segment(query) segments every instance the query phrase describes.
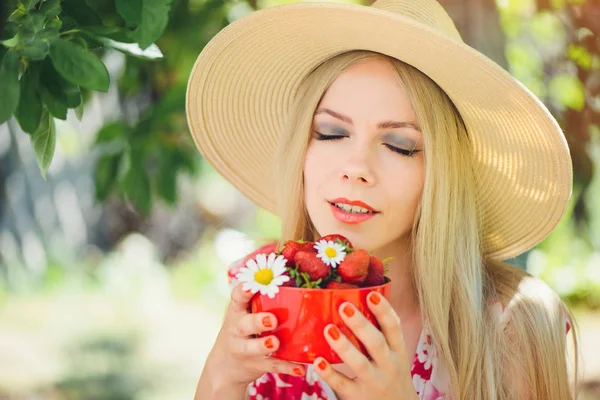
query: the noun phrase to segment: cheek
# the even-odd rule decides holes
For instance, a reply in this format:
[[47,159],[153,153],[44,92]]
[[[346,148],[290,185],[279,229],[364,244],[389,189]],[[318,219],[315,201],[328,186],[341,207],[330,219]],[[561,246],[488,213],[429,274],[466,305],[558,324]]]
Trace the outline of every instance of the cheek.
[[307,205],[311,205],[310,199],[314,197],[314,193],[313,193],[318,185],[319,176],[320,176],[319,172],[320,166],[318,157],[313,146],[309,146],[306,153],[304,165],[304,170],[303,174],[304,180],[305,200]]
[[325,159],[317,147],[309,145],[305,156],[304,169],[304,175],[305,185],[309,184],[313,185],[317,182],[322,178],[326,171],[327,163],[323,160]]
[[388,190],[389,196],[392,200],[392,203],[401,204],[405,206],[398,208],[404,212],[412,210],[419,202],[422,194],[424,182],[424,172],[421,165],[417,165],[412,168],[405,168],[401,169],[402,173],[388,176],[384,181],[392,184],[388,185]]

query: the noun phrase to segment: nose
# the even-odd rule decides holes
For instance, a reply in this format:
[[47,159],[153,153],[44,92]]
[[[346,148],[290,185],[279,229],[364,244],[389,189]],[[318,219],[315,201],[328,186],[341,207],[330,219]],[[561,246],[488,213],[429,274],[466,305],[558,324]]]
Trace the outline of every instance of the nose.
[[358,182],[370,186],[375,183],[375,175],[372,169],[368,145],[364,144],[357,144],[347,155],[342,166],[342,180],[352,183]]

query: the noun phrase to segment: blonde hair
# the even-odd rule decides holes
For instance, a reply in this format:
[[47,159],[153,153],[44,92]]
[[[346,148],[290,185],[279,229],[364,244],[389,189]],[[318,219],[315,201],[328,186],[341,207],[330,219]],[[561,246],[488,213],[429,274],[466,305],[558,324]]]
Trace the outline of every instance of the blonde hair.
[[[485,260],[481,244],[481,217],[478,208],[472,158],[467,131],[458,111],[443,90],[417,69],[398,60],[376,53],[361,50],[343,53],[324,61],[303,80],[283,130],[276,158],[277,201],[282,230],[278,246],[289,240],[316,240],[319,236],[308,215],[304,200],[303,167],[315,110],[322,97],[338,75],[354,63],[378,57],[388,60],[398,73],[399,81],[410,99],[423,133],[425,152],[425,181],[420,204],[417,209],[412,231],[413,283],[418,297],[423,320],[431,332],[433,342],[448,371],[452,399],[515,399],[523,387],[528,389],[528,399],[562,400],[576,397],[577,355],[575,350],[574,378],[569,382],[563,316],[569,320],[576,350],[577,344],[574,319],[558,296],[540,281],[510,264]],[[488,305],[496,300],[505,305],[510,321],[502,329]],[[516,370],[524,378],[515,382]]]

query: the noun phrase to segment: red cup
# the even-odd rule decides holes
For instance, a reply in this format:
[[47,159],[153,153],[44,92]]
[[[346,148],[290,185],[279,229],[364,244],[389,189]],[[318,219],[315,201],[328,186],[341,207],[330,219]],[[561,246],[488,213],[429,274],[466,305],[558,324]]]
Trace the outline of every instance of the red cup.
[[323,333],[326,326],[332,323],[366,356],[371,359],[366,349],[342,319],[338,310],[343,302],[351,302],[377,329],[381,328],[368,307],[366,298],[369,293],[376,291],[389,300],[391,289],[391,280],[385,276],[385,283],[381,285],[361,288],[335,289],[314,289],[280,286],[279,291],[272,299],[257,292],[251,300],[251,313],[266,312],[272,313],[277,317],[278,325],[275,329],[264,332],[259,337],[273,335],[277,336],[280,342],[279,348],[270,355],[276,358],[306,364],[312,363],[319,356],[325,358],[329,363],[336,364],[343,362],[327,342]]

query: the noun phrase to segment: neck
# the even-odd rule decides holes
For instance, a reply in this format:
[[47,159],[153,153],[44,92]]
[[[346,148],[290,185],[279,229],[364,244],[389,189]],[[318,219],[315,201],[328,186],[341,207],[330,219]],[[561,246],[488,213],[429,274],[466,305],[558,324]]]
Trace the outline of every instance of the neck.
[[415,288],[413,284],[413,263],[409,253],[410,246],[406,239],[402,238],[373,251],[372,254],[382,259],[389,257],[393,257],[393,259],[387,262],[389,272],[385,275],[392,281],[392,288],[390,298],[391,306],[401,319],[413,317],[419,311],[419,307]]

